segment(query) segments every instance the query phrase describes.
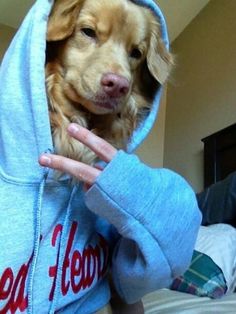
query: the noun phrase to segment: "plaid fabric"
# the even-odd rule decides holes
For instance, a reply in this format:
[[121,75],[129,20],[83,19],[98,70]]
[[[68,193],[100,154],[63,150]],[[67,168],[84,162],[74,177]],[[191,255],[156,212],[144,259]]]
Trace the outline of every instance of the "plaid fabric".
[[227,287],[224,275],[222,271],[213,261],[210,257],[204,254],[197,251],[194,251],[190,267],[184,274],[184,275],[179,277],[174,280],[170,288],[170,289],[188,293],[193,294],[199,296],[206,296],[212,298],[219,298],[223,296],[227,291]]

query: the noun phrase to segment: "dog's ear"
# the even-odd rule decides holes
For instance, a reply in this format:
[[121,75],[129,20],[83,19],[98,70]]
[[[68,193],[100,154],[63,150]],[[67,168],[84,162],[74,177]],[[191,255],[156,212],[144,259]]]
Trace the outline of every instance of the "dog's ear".
[[80,0],[55,0],[52,10],[49,17],[47,29],[47,41],[57,41],[62,40],[70,36],[73,32],[75,25],[76,21],[82,1]]
[[155,79],[161,84],[163,84],[166,80],[168,76],[173,65],[173,57],[171,53],[169,52],[164,44],[161,39],[160,28],[159,24],[155,23],[152,23],[151,28],[151,35],[149,49],[147,55],[147,65],[150,72]]

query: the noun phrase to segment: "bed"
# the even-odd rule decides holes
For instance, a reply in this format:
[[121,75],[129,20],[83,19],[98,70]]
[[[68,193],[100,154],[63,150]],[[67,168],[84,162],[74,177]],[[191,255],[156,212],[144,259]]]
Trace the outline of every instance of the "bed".
[[[236,123],[202,139],[204,146],[204,191],[196,196],[203,212],[203,222],[195,248],[196,252],[200,253],[214,265],[222,276],[216,284],[215,279],[219,274],[213,278],[206,278],[205,273],[208,266],[201,266],[201,277],[207,281],[201,286],[194,290],[189,283],[193,270],[197,274],[193,260],[189,270],[178,280],[176,285],[172,284],[171,289],[164,289],[151,293],[143,298],[145,314],[179,314],[183,313],[194,314],[221,313],[236,314],[236,209]],[[214,288],[214,293],[208,289],[210,280],[215,286],[221,281],[221,287]],[[223,279],[226,286],[222,285]],[[186,273],[191,274],[188,278]]]

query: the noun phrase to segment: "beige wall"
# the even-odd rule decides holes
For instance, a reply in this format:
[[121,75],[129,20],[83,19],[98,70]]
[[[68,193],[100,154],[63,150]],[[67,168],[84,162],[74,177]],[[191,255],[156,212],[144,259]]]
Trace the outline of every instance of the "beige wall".
[[174,83],[168,87],[166,121],[165,141],[164,166],[172,168],[188,179],[197,192],[203,188],[203,146],[201,139],[210,134],[236,122],[236,20],[235,16],[236,8],[236,0],[211,0],[207,6],[176,40],[173,44],[173,50],[177,56],[177,66],[174,77]]
[[13,36],[15,32],[15,29],[12,28],[4,25],[2,24],[0,24],[0,64],[4,53],[9,44],[11,39]]

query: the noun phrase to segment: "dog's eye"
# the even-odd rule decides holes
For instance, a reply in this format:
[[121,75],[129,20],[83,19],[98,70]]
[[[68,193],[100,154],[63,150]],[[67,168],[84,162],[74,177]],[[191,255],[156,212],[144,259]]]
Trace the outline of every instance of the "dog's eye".
[[81,29],[82,33],[91,38],[96,38],[96,33],[93,29],[89,28],[83,28]]
[[142,52],[137,48],[133,48],[130,54],[130,57],[136,59],[140,59],[142,56]]

